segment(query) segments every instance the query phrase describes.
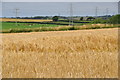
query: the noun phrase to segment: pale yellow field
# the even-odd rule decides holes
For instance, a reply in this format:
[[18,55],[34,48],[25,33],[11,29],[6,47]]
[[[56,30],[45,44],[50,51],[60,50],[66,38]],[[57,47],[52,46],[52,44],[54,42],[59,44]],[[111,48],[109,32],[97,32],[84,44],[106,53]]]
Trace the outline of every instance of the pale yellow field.
[[2,77],[5,78],[56,78],[105,78],[117,78],[118,76],[118,61],[117,57],[118,53],[118,44],[117,46],[118,40],[118,30],[119,29],[115,28],[114,29],[84,30],[68,31],[48,32],[41,32],[35,33],[37,32],[27,33],[18,33],[6,34],[2,34],[3,38],[3,45],[1,42],[3,52],[2,55],[3,55],[2,72]]
[[0,19],[0,21],[12,21],[25,22],[44,22],[53,21],[51,20],[47,20],[35,19],[15,19],[7,18],[4,18]]

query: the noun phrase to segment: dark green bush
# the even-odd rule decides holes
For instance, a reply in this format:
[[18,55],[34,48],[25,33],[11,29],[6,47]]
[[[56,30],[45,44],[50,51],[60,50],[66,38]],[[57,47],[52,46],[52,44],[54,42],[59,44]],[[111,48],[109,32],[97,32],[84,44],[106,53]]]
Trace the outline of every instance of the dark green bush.
[[59,17],[57,16],[55,16],[51,19],[56,22],[57,20],[58,22]]

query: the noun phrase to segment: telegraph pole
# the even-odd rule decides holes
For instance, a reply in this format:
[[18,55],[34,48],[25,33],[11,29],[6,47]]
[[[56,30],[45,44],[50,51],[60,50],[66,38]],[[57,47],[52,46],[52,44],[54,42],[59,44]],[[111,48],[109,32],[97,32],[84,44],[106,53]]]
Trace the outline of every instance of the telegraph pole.
[[106,19],[108,19],[108,16],[109,10],[110,9],[106,8]]
[[71,24],[71,3],[70,5],[70,11],[69,22],[69,27]]
[[98,7],[96,7],[95,11],[95,15],[97,19],[98,13]]
[[106,8],[106,23],[107,25],[108,16],[109,10],[110,9]]
[[59,18],[60,17],[60,13],[58,13]]
[[58,16],[60,20],[60,13],[58,13]]
[[69,26],[72,25],[73,27],[73,6],[71,2],[70,7],[70,15],[69,22]]
[[118,3],[118,14],[120,14],[120,0]]
[[17,19],[18,15],[19,11],[18,13],[19,9],[17,8],[15,9],[16,19],[16,27],[17,25]]

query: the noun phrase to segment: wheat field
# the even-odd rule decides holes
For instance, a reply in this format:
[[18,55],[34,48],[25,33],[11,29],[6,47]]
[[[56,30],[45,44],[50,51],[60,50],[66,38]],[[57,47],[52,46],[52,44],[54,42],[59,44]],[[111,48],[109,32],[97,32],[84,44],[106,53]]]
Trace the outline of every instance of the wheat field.
[[0,43],[0,46],[2,46],[2,53],[3,57],[2,62],[2,77],[5,78],[117,78],[118,76],[118,61],[117,57],[118,53],[118,44],[117,46],[118,40],[118,28],[113,28],[115,29],[107,29],[87,30],[66,31],[41,32],[35,33],[37,32],[25,33],[18,33],[4,34],[0,34],[1,35],[2,35],[3,42]]
[[12,21],[17,22],[15,21],[22,22],[44,22],[53,21],[51,20],[46,20],[42,19],[44,20],[40,19],[17,19],[5,18],[0,18],[0,21],[6,22],[7,21]]

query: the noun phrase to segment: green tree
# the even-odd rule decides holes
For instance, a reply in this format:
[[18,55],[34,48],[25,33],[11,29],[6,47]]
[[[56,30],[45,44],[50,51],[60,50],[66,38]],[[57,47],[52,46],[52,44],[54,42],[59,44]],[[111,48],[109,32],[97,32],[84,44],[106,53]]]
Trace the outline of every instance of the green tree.
[[96,19],[93,17],[89,17],[88,16],[87,21],[90,20],[90,21]]
[[120,24],[120,14],[117,15],[113,16],[109,19],[109,21],[110,23],[115,24]]
[[58,21],[59,17],[57,16],[55,16],[51,19],[54,21]]
[[83,17],[80,17],[80,20],[83,21]]

